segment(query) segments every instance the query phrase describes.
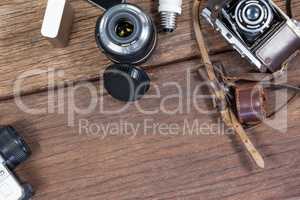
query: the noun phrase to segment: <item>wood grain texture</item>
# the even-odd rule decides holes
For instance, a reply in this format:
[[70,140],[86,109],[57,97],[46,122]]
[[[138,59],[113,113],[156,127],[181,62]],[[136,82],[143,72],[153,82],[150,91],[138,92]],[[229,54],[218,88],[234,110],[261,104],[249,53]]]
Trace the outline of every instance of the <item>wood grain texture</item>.
[[[299,132],[300,108],[298,99],[288,107],[289,122],[287,131],[282,133],[267,125],[262,125],[249,130],[249,135],[255,144],[262,153],[266,162],[266,169],[262,170],[255,168],[234,135],[218,135],[215,131],[189,132],[180,131],[176,134],[161,134],[156,130],[148,129],[144,132],[143,120],[150,120],[150,124],[178,124],[182,129],[185,120],[191,123],[195,120],[206,126],[215,125],[218,121],[218,115],[201,113],[198,109],[211,110],[210,100],[203,98],[197,98],[196,105],[200,108],[192,107],[189,112],[186,108],[182,113],[165,114],[161,108],[162,103],[166,105],[166,110],[176,109],[178,101],[174,100],[163,103],[162,98],[168,95],[177,94],[177,88],[173,86],[166,86],[165,83],[170,82],[178,83],[183,89],[181,98],[186,106],[186,99],[192,97],[189,91],[195,91],[199,84],[203,81],[196,72],[199,61],[197,59],[150,70],[153,82],[161,90],[161,97],[144,99],[139,102],[141,108],[151,110],[160,109],[157,113],[149,115],[143,114],[133,104],[119,114],[107,114],[99,111],[99,105],[89,113],[81,114],[75,113],[74,126],[67,126],[70,116],[67,112],[73,95],[76,106],[82,109],[87,108],[93,98],[102,102],[106,111],[122,108],[124,104],[116,101],[104,93],[104,97],[100,92],[96,97],[92,97],[87,87],[95,87],[99,92],[101,83],[97,81],[81,83],[76,86],[56,90],[54,94],[45,92],[22,97],[22,101],[30,108],[48,109],[48,103],[54,103],[54,112],[34,115],[26,113],[19,108],[13,100],[0,101],[2,124],[12,124],[19,130],[29,143],[33,150],[33,155],[30,160],[18,169],[18,174],[24,179],[33,184],[36,190],[36,195],[34,199],[44,200],[115,199],[121,200],[130,199],[180,199],[184,200],[215,199],[237,200],[241,199],[254,200],[296,200],[300,198],[300,167],[299,152],[300,136]],[[120,132],[103,137],[103,132],[94,135],[79,128],[79,122],[83,119],[94,125],[107,125],[113,123],[121,123],[120,120],[137,125],[142,124],[135,137]],[[149,94],[156,94],[156,87],[152,87]],[[197,94],[207,94],[206,90],[198,90]],[[234,55],[227,54],[222,56],[234,58]],[[278,119],[274,123],[278,125],[283,119]],[[190,75],[191,81],[186,80]]]
[[[45,39],[41,37],[40,31],[45,8],[46,4],[46,0],[40,0],[36,1],[28,0],[1,0],[0,5],[0,74],[0,99],[4,99],[12,97],[16,92],[14,89],[14,84],[16,80],[24,80],[19,92],[27,94],[44,90],[53,86],[46,81],[50,70],[63,71],[64,75],[58,79],[54,86],[63,86],[63,85],[89,79],[98,79],[109,62],[96,46],[94,38],[94,31],[96,20],[103,12],[83,0],[70,0],[75,12],[75,19],[69,47],[62,49],[55,49],[50,46]],[[158,46],[154,54],[144,66],[146,67],[159,66],[165,64],[189,59],[197,56],[197,48],[194,38],[192,29],[191,14],[192,0],[183,0],[183,15],[178,18],[178,28],[176,33],[166,35],[160,32]],[[205,23],[204,25],[207,42],[213,53],[225,51],[229,49],[225,42]],[[130,0],[129,2],[137,4],[153,17],[157,25],[159,24],[159,17],[157,11],[157,1],[145,0]],[[293,7],[297,17],[300,12],[299,9],[300,3],[296,0]],[[283,8],[283,1],[277,0],[276,2]],[[27,75],[22,77],[26,71]],[[27,72],[31,72],[30,76]]]
[[[63,70],[65,74],[56,85],[61,85],[65,83],[76,82],[82,80],[98,78],[105,67],[110,63],[97,47],[94,37],[95,26],[97,18],[102,15],[102,11],[91,5],[87,1],[79,0],[70,1],[75,11],[75,19],[69,47],[62,49],[55,49],[50,46],[45,39],[41,37],[40,30],[43,16],[47,0],[31,1],[22,1],[18,0],[10,1],[5,0],[0,2],[0,14],[1,18],[0,27],[0,72],[5,75],[0,77],[0,97],[5,97],[13,95],[13,82],[23,73],[30,70],[43,70],[34,75],[27,77],[24,81],[22,92],[26,93],[47,88],[49,86],[45,79],[48,69]],[[190,51],[194,51],[195,56],[195,48],[191,41],[191,28],[189,19],[190,1],[186,1],[183,6],[184,10],[184,15],[179,18],[179,23],[178,34],[172,34],[168,35],[160,34],[158,47],[155,53],[147,65],[158,65],[191,57]],[[147,0],[142,1],[138,0],[132,0],[131,3],[136,3],[154,18],[159,24],[156,5],[153,1]]]
[[[204,114],[203,111],[212,110],[211,100],[203,97],[196,99],[194,106],[190,106],[191,99],[197,94],[207,94],[206,89],[196,90],[203,81],[195,72],[200,63],[191,27],[191,0],[184,0],[184,14],[179,18],[177,32],[169,35],[160,34],[158,47],[152,58],[144,65],[151,77],[153,85],[149,94],[156,94],[155,85],[162,91],[158,98],[143,99],[139,103],[140,107],[149,111],[159,110],[154,114],[142,114],[133,103],[123,112],[116,114],[111,113],[125,105],[110,98],[101,86],[101,72],[110,63],[97,49],[93,35],[96,19],[103,13],[83,0],[71,0],[76,16],[70,46],[65,49],[54,49],[39,35],[46,0],[33,1],[25,0],[1,0],[0,5],[0,99],[12,98],[13,93],[13,83],[21,74],[30,70],[41,70],[24,79],[21,91],[25,95],[20,99],[30,108],[43,110],[40,114],[30,114],[23,111],[14,99],[0,101],[1,114],[0,119],[1,124],[12,124],[20,131],[33,149],[33,154],[30,160],[19,167],[17,173],[20,177],[33,185],[36,190],[34,199],[45,200],[76,200],[83,199],[92,200],[107,199],[112,200],[153,199],[206,200],[219,199],[238,200],[242,199],[253,200],[300,200],[299,122],[300,118],[299,98],[288,106],[288,116],[287,131],[279,132],[276,128],[284,125],[284,118],[280,118],[281,112],[266,124],[249,129],[249,135],[262,154],[266,162],[266,170],[255,169],[247,156],[234,135],[217,135],[215,129],[207,131],[207,127],[215,126],[220,120],[217,114]],[[215,62],[221,62],[230,74],[252,71],[252,67],[235,52],[225,52],[231,49],[204,23],[206,39]],[[120,130],[117,135],[112,127],[107,129],[112,132],[105,137],[103,130],[96,134],[90,134],[100,126],[117,125],[126,122],[140,127],[135,137],[133,129],[126,134]],[[153,126],[177,124],[180,130],[174,134],[159,134],[159,130],[145,129],[145,119]],[[158,24],[155,2],[150,0],[130,0],[150,12]],[[292,85],[300,85],[299,78],[300,72],[297,66],[300,58],[296,59],[290,70],[288,80]],[[204,126],[203,131],[184,132],[185,122],[192,124],[194,120]],[[93,100],[97,100],[97,106],[88,113],[73,113],[69,110],[75,107],[83,109],[88,107]],[[181,98],[162,101],[165,96],[179,93],[177,87],[165,84],[169,82],[178,83],[182,91]],[[184,109],[179,113],[166,114],[161,109],[174,110],[182,99]],[[59,72],[64,72],[63,76],[56,75],[53,83],[48,83],[49,69]],[[279,108],[281,104],[274,108],[272,100],[285,91],[268,92],[272,109]],[[79,127],[81,120],[87,120],[92,125],[91,130],[87,132]],[[294,11],[299,15],[299,1],[294,1]],[[46,91],[48,87],[67,86],[64,88]],[[277,0],[278,4],[283,8],[283,1]],[[100,102],[106,112],[100,111]],[[89,88],[97,92],[91,94]],[[190,75],[191,81],[186,81]]]

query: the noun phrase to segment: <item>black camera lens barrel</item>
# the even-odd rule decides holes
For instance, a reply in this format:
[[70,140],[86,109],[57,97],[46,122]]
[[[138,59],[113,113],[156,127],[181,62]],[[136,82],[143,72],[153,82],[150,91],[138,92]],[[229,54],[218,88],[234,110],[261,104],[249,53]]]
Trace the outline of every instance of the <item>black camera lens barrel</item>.
[[124,3],[115,6],[109,9],[97,20],[96,29],[95,33],[98,46],[104,53],[108,57],[115,63],[130,64],[139,64],[145,62],[155,48],[157,40],[157,35],[155,26],[151,18],[146,14],[138,7],[134,5],[130,4]]
[[24,184],[22,185],[24,192],[24,194],[22,199],[20,200],[30,200],[33,195],[34,195],[34,191],[31,185],[29,184]]
[[26,160],[27,160],[31,153],[31,151],[29,147],[23,139],[24,138],[21,138],[17,132],[13,127],[9,126],[1,126],[0,129],[0,153],[3,158],[4,159],[6,164],[11,170],[15,169],[18,165]]

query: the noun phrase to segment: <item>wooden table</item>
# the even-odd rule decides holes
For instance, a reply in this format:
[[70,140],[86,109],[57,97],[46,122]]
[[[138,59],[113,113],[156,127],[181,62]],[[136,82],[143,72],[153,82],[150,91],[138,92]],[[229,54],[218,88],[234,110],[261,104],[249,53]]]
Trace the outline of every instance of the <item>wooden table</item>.
[[[176,33],[168,34],[159,33],[159,44],[154,54],[148,62],[143,65],[150,75],[153,83],[160,89],[160,96],[141,100],[139,106],[153,114],[143,114],[137,109],[137,105],[131,104],[122,112],[117,114],[110,111],[122,108],[123,104],[111,98],[102,88],[102,72],[110,62],[97,49],[93,34],[96,20],[103,12],[82,0],[71,0],[76,16],[69,47],[62,49],[53,49],[41,35],[40,31],[46,0],[0,0],[0,94],[1,124],[13,124],[26,139],[34,152],[30,160],[18,168],[19,176],[33,185],[36,191],[35,200],[77,200],[81,199],[92,200],[107,199],[111,200],[128,199],[205,199],[223,199],[272,200],[276,199],[293,200],[300,200],[300,132],[300,100],[296,100],[287,107],[288,117],[287,130],[283,133],[266,124],[249,129],[249,135],[262,154],[266,162],[266,168],[262,170],[255,167],[234,135],[224,135],[195,131],[190,134],[183,134],[187,123],[199,123],[209,128],[220,121],[217,114],[205,114],[198,109],[213,110],[209,100],[201,98],[196,101],[195,106],[189,107],[188,100],[194,96],[189,91],[195,91],[202,81],[195,71],[201,63],[192,30],[191,14],[192,0],[184,0],[183,14],[178,20],[178,28]],[[215,33],[205,24],[205,35],[214,61],[221,61],[229,72],[250,70],[251,66],[243,60]],[[179,100],[175,98],[164,102],[163,97],[176,93],[177,87],[165,85],[168,81],[181,85],[184,109],[173,113],[165,113],[163,109],[175,110]],[[157,2],[149,0],[130,0],[150,13],[158,24]],[[298,86],[300,71],[296,62],[289,72],[288,81]],[[117,133],[111,127],[126,124],[140,125],[147,130],[140,129],[136,132],[132,129]],[[178,125],[181,131],[164,134],[158,129],[159,125],[172,126]],[[91,112],[72,112],[72,108],[84,109],[93,103],[96,98],[98,102]],[[300,14],[300,1],[295,0],[293,7],[298,18]],[[111,134],[105,135],[101,128],[108,128]],[[284,9],[284,1],[276,0],[279,5]],[[21,86],[18,91],[13,88],[18,82]],[[153,86],[148,94],[157,94]],[[283,121],[278,117],[275,126]],[[20,98],[13,98],[17,94],[22,94]],[[153,127],[148,130],[146,122]]]

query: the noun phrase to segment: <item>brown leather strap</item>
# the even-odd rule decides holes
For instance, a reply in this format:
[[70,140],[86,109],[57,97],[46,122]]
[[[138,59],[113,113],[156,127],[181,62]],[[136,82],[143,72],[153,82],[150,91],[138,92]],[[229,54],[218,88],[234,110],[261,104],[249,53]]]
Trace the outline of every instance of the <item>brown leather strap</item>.
[[208,78],[211,82],[215,97],[217,99],[219,106],[219,110],[221,114],[222,118],[226,125],[233,128],[243,143],[246,149],[256,163],[258,167],[263,168],[265,167],[264,161],[261,155],[257,150],[247,135],[244,129],[238,120],[236,116],[228,104],[226,100],[226,92],[222,89],[214,71],[214,67],[210,59],[203,35],[201,31],[200,20],[200,4],[201,0],[195,0],[193,7],[193,23],[195,35],[204,65],[207,72]]
[[236,85],[236,82],[241,81],[254,82],[258,85],[262,85],[262,86],[267,88],[282,89],[287,89],[295,92],[300,93],[300,87],[288,84],[285,84],[279,79],[274,78],[273,74],[259,73],[243,73],[245,74],[235,75],[227,75],[221,78],[229,83],[231,83],[231,85]]
[[292,91],[296,93],[300,93],[300,88],[298,86],[294,86],[289,84],[279,84],[270,82],[266,82],[266,83],[263,82],[259,84],[263,85],[262,86],[274,89],[286,89]]
[[242,73],[244,74],[230,75],[225,76],[225,80],[237,82],[235,81],[246,81],[257,82],[266,81],[270,81],[274,80],[274,76],[272,74],[264,73]]

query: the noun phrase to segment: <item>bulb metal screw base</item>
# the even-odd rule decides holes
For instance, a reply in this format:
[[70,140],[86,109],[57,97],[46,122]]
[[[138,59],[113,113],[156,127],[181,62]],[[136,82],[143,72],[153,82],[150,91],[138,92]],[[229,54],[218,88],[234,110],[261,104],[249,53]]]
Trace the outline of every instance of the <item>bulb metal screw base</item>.
[[174,12],[160,12],[161,20],[161,25],[163,29],[164,32],[171,32],[175,31],[176,27],[176,21],[178,14]]

